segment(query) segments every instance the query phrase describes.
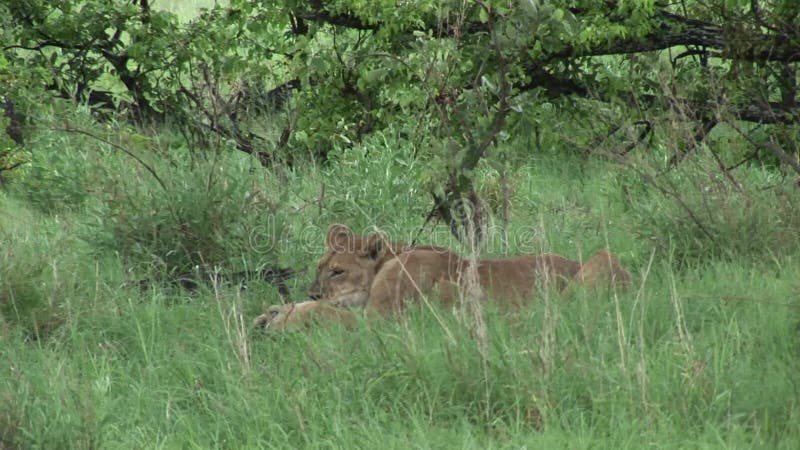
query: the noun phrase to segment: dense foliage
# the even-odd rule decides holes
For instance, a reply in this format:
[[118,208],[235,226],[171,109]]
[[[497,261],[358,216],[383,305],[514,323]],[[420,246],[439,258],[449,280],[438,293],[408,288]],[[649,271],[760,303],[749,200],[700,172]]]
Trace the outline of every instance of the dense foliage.
[[[568,146],[588,153],[604,135],[643,135],[676,119],[686,128],[687,138],[673,145],[670,163],[677,164],[720,123],[747,121],[771,125],[766,138],[735,127],[763,158],[774,159],[800,172],[796,157],[796,63],[800,49],[797,3],[791,0],[763,2],[569,2],[296,2],[232,1],[205,9],[188,21],[150,6],[149,1],[114,1],[4,2],[4,84],[9,98],[29,109],[31,87],[107,109],[125,106],[130,115],[144,122],[170,120],[181,128],[189,141],[207,147],[213,135],[230,141],[235,148],[258,156],[263,165],[292,161],[307,154],[324,159],[332,146],[353,144],[376,132],[387,132],[410,140],[436,162],[433,173],[448,173],[448,183],[429,183],[439,214],[454,226],[459,225],[451,214],[453,205],[464,199],[477,209],[470,171],[498,144],[533,129],[537,145],[559,146],[559,126],[586,124],[586,133]],[[637,142],[614,144],[613,153],[628,153]],[[495,153],[491,160],[506,161]]]

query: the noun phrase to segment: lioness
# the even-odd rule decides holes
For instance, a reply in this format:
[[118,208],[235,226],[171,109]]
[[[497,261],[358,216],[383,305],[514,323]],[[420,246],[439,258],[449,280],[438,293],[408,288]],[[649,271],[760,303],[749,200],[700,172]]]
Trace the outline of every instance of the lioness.
[[[395,248],[398,244],[388,244],[382,239],[374,236],[362,237],[354,235],[343,225],[331,226],[326,242],[328,249],[318,265],[317,278],[311,288],[324,292],[324,301],[303,303],[296,305],[272,305],[267,313],[256,319],[256,325],[280,329],[295,323],[306,323],[312,317],[325,316],[329,318],[354,320],[354,315],[331,309],[337,306],[364,306],[367,313],[385,316],[402,310],[407,301],[432,293],[438,294],[438,298],[447,303],[453,303],[470,262],[443,248],[411,248],[400,246],[401,252],[395,256]],[[552,283],[561,290],[569,279],[592,284],[606,279],[622,285],[630,283],[630,276],[619,264],[615,256],[602,249],[582,264],[554,254],[534,255],[479,261],[476,272],[481,289],[487,297],[498,301],[516,303],[529,297],[538,284]],[[359,244],[336,251],[330,251],[331,244],[344,237]]]

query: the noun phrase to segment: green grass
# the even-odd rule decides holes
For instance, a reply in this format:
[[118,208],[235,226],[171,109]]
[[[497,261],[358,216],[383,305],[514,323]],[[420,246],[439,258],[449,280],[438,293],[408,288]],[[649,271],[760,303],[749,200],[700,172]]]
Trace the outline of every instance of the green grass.
[[[48,215],[5,193],[0,201],[0,448],[736,448],[795,449],[800,443],[800,408],[797,382],[800,314],[800,260],[790,253],[763,258],[710,258],[676,264],[673,254],[634,234],[641,210],[623,204],[617,179],[607,163],[536,157],[514,174],[511,216],[511,253],[553,251],[577,258],[608,244],[635,274],[636,289],[617,295],[582,293],[571,299],[542,298],[514,314],[485,307],[488,336],[485,354],[469,327],[449,311],[440,311],[441,324],[427,310],[412,310],[404,320],[364,324],[352,332],[335,327],[270,335],[249,329],[250,320],[278,298],[274,288],[255,285],[242,293],[233,287],[205,288],[194,294],[156,286],[142,292],[130,282],[151,272],[140,270],[136,259],[95,243],[106,223],[101,197],[89,199],[84,206]],[[369,155],[351,149],[327,167],[301,166],[287,172],[283,182],[224,159],[230,178],[256,187],[279,204],[272,217],[245,216],[249,222],[277,220],[281,231],[273,249],[280,264],[313,270],[327,224],[338,220],[363,231],[377,225],[401,240],[413,237],[423,220],[430,197],[419,190],[418,163],[409,163],[402,147],[392,154],[376,146]],[[443,225],[429,226],[419,240],[457,247]],[[238,245],[222,261],[252,261],[264,253]],[[127,183],[141,186],[130,199],[143,201],[149,178],[129,173]],[[301,298],[312,274],[307,272],[291,282],[294,298]],[[652,194],[640,196],[654,211],[663,206],[664,199]],[[493,239],[484,254],[502,253]],[[113,172],[119,163],[109,158],[105,168]],[[178,205],[195,203],[177,196]]]
[[[768,273],[721,265],[672,294],[669,280],[648,282],[641,297],[633,293],[619,298],[619,316],[611,298],[582,298],[567,302],[540,303],[511,318],[488,310],[489,350],[486,366],[469,331],[450,314],[444,314],[446,330],[421,310],[402,323],[383,323],[349,332],[335,328],[271,336],[252,334],[239,338],[224,318],[236,296],[226,292],[221,316],[213,295],[178,303],[156,295],[145,299],[105,298],[117,307],[101,312],[86,311],[55,338],[29,343],[13,332],[4,337],[3,425],[17,428],[16,438],[27,446],[51,448],[67,441],[75,448],[207,447],[410,447],[467,448],[537,446],[641,448],[643,441],[661,447],[703,447],[794,448],[798,434],[796,389],[797,307],[786,302],[795,286]],[[250,359],[243,359],[238,349],[246,342]],[[742,297],[743,289],[759,294]]]

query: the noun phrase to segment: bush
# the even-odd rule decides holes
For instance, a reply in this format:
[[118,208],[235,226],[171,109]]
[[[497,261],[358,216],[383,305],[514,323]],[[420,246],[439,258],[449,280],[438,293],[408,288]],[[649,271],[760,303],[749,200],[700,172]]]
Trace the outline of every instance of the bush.
[[206,267],[240,265],[243,259],[246,265],[274,261],[277,256],[277,244],[283,224],[277,214],[276,200],[267,191],[263,179],[259,180],[254,174],[263,172],[251,168],[252,161],[235,155],[210,160],[190,161],[188,157],[158,164],[161,182],[135,167],[126,167],[128,173],[107,178],[101,205],[95,212],[91,235],[86,237],[99,249],[109,249],[119,253],[127,263],[136,265],[145,264],[172,274],[191,272],[197,265]]
[[800,197],[798,190],[788,185],[777,185],[764,173],[752,170],[749,177],[741,177],[734,183],[708,161],[691,161],[679,170],[658,179],[649,178],[645,181],[651,188],[651,194],[635,200],[629,199],[636,226],[635,232],[641,237],[650,241],[663,250],[672,252],[679,263],[724,258],[744,258],[767,259],[796,253],[800,248],[797,230],[800,226],[800,209],[796,206]]
[[41,287],[41,281],[47,264],[40,258],[36,258],[33,253],[21,246],[13,246],[5,239],[1,239],[0,243],[3,247],[0,251],[0,316],[3,322],[22,325],[26,329],[36,332],[41,328],[49,328],[51,324],[57,321],[55,313],[49,307],[46,293]]
[[28,205],[45,214],[62,213],[79,210],[91,196],[93,185],[92,174],[97,163],[97,152],[103,152],[103,147],[99,140],[77,132],[70,133],[61,129],[99,130],[99,126],[85,109],[76,110],[73,104],[66,101],[52,100],[34,108],[30,106],[37,99],[42,103],[42,99],[31,94],[30,98],[25,98],[17,105],[21,110],[25,104],[34,109],[26,112],[31,116],[28,121],[36,125],[26,128],[24,151],[14,148],[8,155],[8,161],[26,162],[10,173],[9,181],[10,191],[27,201]]
[[73,242],[50,229],[48,220],[44,218],[20,218],[25,212],[8,204],[0,208],[0,216],[7,213],[14,214],[9,222],[0,221],[0,330],[12,324],[31,338],[45,337],[66,321],[71,301],[81,297],[77,292],[80,287],[77,280],[85,278],[71,261],[67,261],[74,253]]
[[[78,161],[87,158],[86,154],[79,150],[57,150],[51,149],[46,152],[35,152],[25,176],[15,183],[15,191],[28,201],[31,206],[44,213],[62,213],[80,208],[89,196],[88,187],[86,183],[87,173],[86,163]],[[65,148],[69,147],[64,143]]]

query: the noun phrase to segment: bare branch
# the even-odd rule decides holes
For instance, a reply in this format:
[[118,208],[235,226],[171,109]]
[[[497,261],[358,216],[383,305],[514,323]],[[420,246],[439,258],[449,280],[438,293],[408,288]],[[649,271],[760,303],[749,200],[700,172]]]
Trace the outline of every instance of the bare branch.
[[780,160],[784,164],[790,166],[800,176],[800,163],[792,157],[771,139],[767,142],[760,143],[755,141],[750,135],[746,133],[733,121],[725,121],[729,125],[749,143],[756,148],[762,148],[768,150]]

